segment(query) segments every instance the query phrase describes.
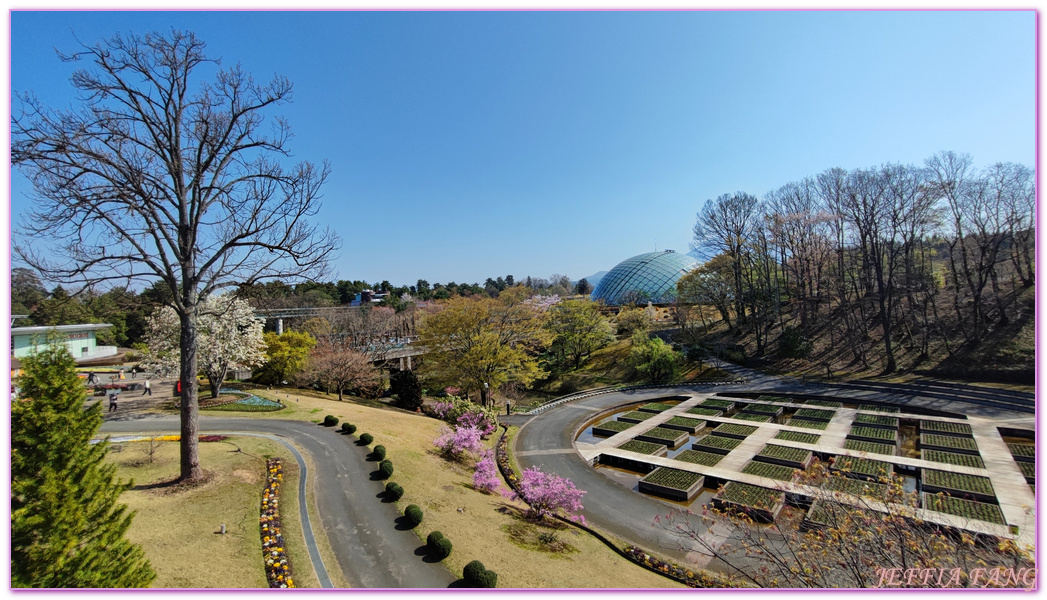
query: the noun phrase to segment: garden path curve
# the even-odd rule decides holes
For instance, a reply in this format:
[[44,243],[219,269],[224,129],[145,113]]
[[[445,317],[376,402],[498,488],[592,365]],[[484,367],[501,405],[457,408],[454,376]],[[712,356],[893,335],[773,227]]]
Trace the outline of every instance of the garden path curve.
[[[316,472],[311,475],[303,468],[299,496],[309,553],[321,581],[331,585],[317,551],[303,500],[306,488],[311,492],[319,517],[319,525],[328,536],[334,556],[351,586],[365,588],[446,588],[457,579],[442,564],[425,562],[415,552],[424,544],[413,531],[397,528],[395,522],[399,515],[395,504],[381,502],[378,496],[384,489],[384,482],[372,480],[370,476],[378,464],[366,461],[367,448],[357,446],[354,438],[310,422],[237,418],[214,418],[200,417],[200,433],[230,433],[272,436],[288,439],[310,456]],[[179,433],[178,416],[143,416],[121,421],[108,421],[101,428],[102,434],[133,433]]]

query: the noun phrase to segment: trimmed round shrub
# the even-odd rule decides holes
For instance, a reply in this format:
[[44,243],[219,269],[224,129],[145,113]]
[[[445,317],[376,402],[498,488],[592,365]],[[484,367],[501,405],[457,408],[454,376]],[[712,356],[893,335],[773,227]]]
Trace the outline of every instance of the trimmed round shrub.
[[405,510],[404,515],[412,528],[417,526],[423,521],[423,512],[416,504],[411,504]]
[[432,531],[427,537],[426,543],[428,548],[431,550],[435,548],[436,541],[444,537],[441,531]]
[[373,436],[368,433],[364,433],[359,436],[360,441],[367,445],[371,444],[373,441]]
[[373,450],[372,453],[375,458],[380,461],[386,458],[386,448],[382,445],[376,445]]
[[323,421],[323,425],[327,427],[332,427],[338,425],[339,419],[332,415],[326,415]]
[[475,583],[475,587],[484,588],[497,588],[497,580],[498,576],[496,572],[488,570],[485,570]]
[[346,431],[350,434],[354,434],[357,430],[357,426],[353,424],[345,424],[347,425]]
[[349,434],[353,433],[352,429],[350,429],[354,427],[349,423],[345,422],[343,422],[341,426],[341,429],[342,433]]
[[431,553],[437,558],[441,560],[445,559],[451,554],[453,547],[451,542],[447,537],[442,537],[436,541],[435,544],[431,548]]
[[385,459],[387,460],[382,460],[379,464],[379,469],[378,469],[382,479],[388,479],[393,474],[394,470],[393,464],[391,460]]
[[403,488],[395,482],[389,482],[386,486],[386,492],[389,498],[394,501],[399,500],[403,496],[404,492]]
[[478,560],[473,560],[464,567],[463,572],[463,579],[470,583],[477,582],[482,574],[486,571],[486,569],[482,562]]

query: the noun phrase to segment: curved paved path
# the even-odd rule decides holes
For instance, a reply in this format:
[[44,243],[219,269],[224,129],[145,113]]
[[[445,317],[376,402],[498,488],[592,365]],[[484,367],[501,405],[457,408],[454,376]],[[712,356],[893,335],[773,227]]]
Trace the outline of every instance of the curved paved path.
[[[376,496],[384,490],[384,482],[370,480],[370,475],[376,468],[376,463],[366,461],[367,449],[355,445],[355,439],[309,422],[273,420],[200,417],[200,433],[229,432],[272,435],[291,440],[311,457],[316,471],[311,484],[321,526],[327,535],[337,562],[353,587],[372,588],[445,588],[457,579],[440,563],[426,563],[415,553],[423,544],[414,532],[397,527],[398,512],[393,503],[384,503]],[[175,415],[105,422],[100,433],[179,432],[179,419]]]
[[[572,480],[578,488],[588,492],[583,499],[585,517],[589,522],[619,538],[651,549],[675,559],[701,564],[704,557],[684,549],[680,539],[655,525],[655,518],[670,513],[671,507],[662,502],[628,490],[590,466],[574,446],[574,438],[587,422],[599,414],[617,407],[677,394],[757,390],[766,391],[784,391],[844,397],[854,400],[880,401],[1013,421],[1027,428],[1032,428],[1032,419],[1029,414],[923,396],[918,385],[907,385],[914,393],[903,393],[897,388],[888,393],[881,391],[865,391],[858,393],[845,387],[835,387],[829,384],[805,385],[798,381],[730,365],[731,373],[748,381],[740,384],[716,385],[687,385],[606,393],[563,404],[537,416],[517,415],[499,418],[505,423],[522,426],[514,441],[514,452],[521,469],[536,466]],[[704,531],[697,517],[690,517],[699,532]]]

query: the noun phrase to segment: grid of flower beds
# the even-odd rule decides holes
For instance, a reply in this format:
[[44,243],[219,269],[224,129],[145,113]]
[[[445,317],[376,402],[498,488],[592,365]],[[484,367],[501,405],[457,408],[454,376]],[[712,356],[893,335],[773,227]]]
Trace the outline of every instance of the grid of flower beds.
[[819,399],[810,399],[804,403],[810,406],[815,406],[833,408],[841,408],[843,405],[843,403],[838,401]]
[[854,423],[864,426],[875,427],[880,427],[892,429],[897,429],[899,425],[899,418],[883,415],[860,414],[855,415]]
[[776,434],[774,439],[778,439],[787,441],[798,442],[808,444],[817,444],[821,436],[817,434],[782,430]]
[[679,501],[687,502],[693,499],[701,489],[704,482],[704,476],[698,473],[666,467],[661,467],[656,469],[639,481],[639,491]]
[[793,469],[807,469],[810,465],[813,459],[813,452],[806,450],[773,444],[767,444],[756,454],[755,459],[764,462],[789,467]]
[[637,409],[637,411],[657,414],[676,407],[676,404],[660,403],[656,402],[654,403],[649,403],[642,406]]
[[982,502],[996,503],[995,493],[989,478],[978,476],[931,469],[922,469],[922,487],[923,491],[931,494],[944,493],[956,498],[967,498]]
[[713,499],[714,505],[722,509],[728,509],[746,513],[756,520],[767,523],[775,521],[784,506],[784,496],[783,492],[739,482],[729,482],[724,487]]
[[757,414],[744,412],[734,415],[732,418],[754,422],[761,422],[765,423],[774,421],[771,415],[761,414]]
[[970,425],[966,424],[931,420],[920,420],[920,431],[948,435],[972,437],[972,431]]
[[670,429],[659,426],[637,435],[633,439],[667,445],[670,449],[674,449],[687,442],[689,438],[687,432],[674,429]]
[[803,400],[793,398],[784,396],[776,395],[760,395],[756,397],[756,401],[767,402],[790,403],[803,403]]
[[673,460],[708,466],[714,466],[724,458],[724,455],[711,452],[689,449],[681,452],[672,459]]
[[711,433],[714,435],[739,439],[743,439],[757,431],[758,427],[738,424],[724,423],[713,429]]
[[959,466],[984,469],[985,467],[984,463],[980,456],[976,455],[955,453],[928,449],[921,452],[922,459],[929,461]]
[[977,444],[973,438],[927,433],[921,432],[919,437],[921,451],[926,450],[941,450],[949,452],[978,455],[979,454]]
[[821,501],[813,501],[801,524],[801,531],[806,531],[812,528],[821,528],[825,527],[840,528],[848,526],[856,521],[860,522],[864,520],[861,516],[867,512],[861,508],[833,503],[826,504]]
[[877,481],[881,478],[890,478],[894,472],[894,468],[892,464],[887,462],[871,459],[846,456],[841,455],[836,457],[831,467],[831,470],[842,472],[843,474],[857,478],[873,481]]
[[[650,472],[654,467],[649,462],[607,454],[602,454],[599,459],[600,464],[623,468],[644,473]],[[667,457],[668,449],[664,444],[660,444],[635,440],[631,440],[617,446],[618,449],[656,457]]]
[[633,439],[616,447],[619,449],[652,456],[663,457],[667,455],[667,447],[662,444],[637,440]]
[[692,445],[692,449],[700,451],[725,455],[742,443],[742,439],[710,434],[696,440]]
[[795,469],[785,466],[764,462],[755,459],[748,462],[741,471],[741,473],[783,481],[791,481],[797,473]]
[[930,494],[925,492],[922,496],[922,504],[924,508],[968,519],[974,519],[1002,525],[1007,524],[1001,509],[997,505],[943,495]]
[[750,403],[742,411],[747,413],[764,414],[774,417],[780,416],[783,412],[783,407],[768,404]]
[[687,414],[692,414],[709,417],[717,417],[723,415],[724,411],[720,409],[698,406],[700,407],[694,407],[686,411]]
[[607,421],[598,425],[594,425],[592,428],[592,435],[598,437],[611,437],[634,426],[635,424],[622,421]]
[[866,441],[885,444],[896,444],[897,440],[897,431],[892,429],[887,429],[857,425],[853,425],[848,433],[847,438],[861,441]]
[[896,455],[896,446],[894,445],[871,442],[850,439],[846,439],[843,448],[873,454],[877,454],[893,456]]
[[686,432],[690,434],[695,434],[706,426],[706,421],[699,419],[677,416],[669,419],[660,425],[662,428],[678,430]]
[[1008,443],[1007,445],[1013,457],[1016,461],[1031,462],[1035,462],[1035,445],[1016,443]]

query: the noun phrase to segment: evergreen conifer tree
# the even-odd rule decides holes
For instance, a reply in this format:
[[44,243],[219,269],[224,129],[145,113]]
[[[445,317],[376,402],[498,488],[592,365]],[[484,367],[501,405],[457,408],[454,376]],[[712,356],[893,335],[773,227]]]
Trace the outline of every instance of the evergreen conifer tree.
[[59,340],[50,340],[47,348],[23,359],[22,398],[12,406],[12,525],[11,540],[12,562],[12,587],[76,588],[97,587],[129,588],[146,586],[156,577],[141,548],[124,538],[133,516],[124,505],[117,505],[118,496],[132,484],[114,480],[115,466],[103,462],[108,443],[89,444],[103,421],[100,403],[84,411],[85,388],[76,374],[73,358]]

